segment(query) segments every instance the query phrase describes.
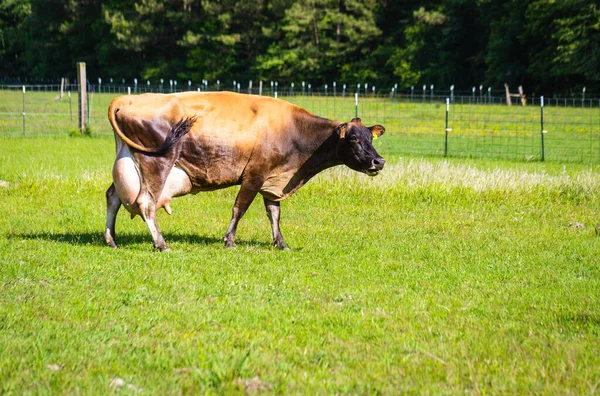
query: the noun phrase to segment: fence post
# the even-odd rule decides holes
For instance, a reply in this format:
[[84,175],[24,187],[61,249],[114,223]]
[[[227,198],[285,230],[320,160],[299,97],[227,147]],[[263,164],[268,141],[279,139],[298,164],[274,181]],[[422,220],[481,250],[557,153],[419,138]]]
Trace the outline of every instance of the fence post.
[[[91,109],[93,101],[93,96],[91,96],[89,91],[86,92],[87,96],[87,117],[86,119],[88,124],[90,123],[91,117]],[[93,95],[93,93],[91,94]]]
[[444,157],[447,157],[448,151],[448,134],[451,129],[449,129],[448,120],[449,122],[449,109],[450,99],[446,97],[446,105],[445,126],[445,132],[444,153]]
[[358,92],[356,92],[355,95],[355,117],[358,118]]
[[543,162],[545,159],[545,147],[544,136],[547,132],[544,128],[544,96],[540,96],[540,111],[541,133],[541,161]]
[[334,80],[333,85],[334,96],[333,99],[333,118],[336,119],[336,83]]
[[60,87],[59,100],[63,100],[62,99],[64,95],[65,81],[65,77],[61,78],[61,83]]
[[69,104],[70,118],[71,123],[72,121],[72,105],[71,96],[71,92],[70,89],[68,92]]
[[87,114],[87,89],[86,66],[86,62],[77,62],[77,74],[79,87],[78,96],[78,128],[82,133],[85,129],[87,122],[86,118]]
[[22,97],[22,114],[23,132],[23,136],[27,135],[26,134],[26,121],[25,104],[25,100],[26,88],[23,84],[22,89],[23,94]]

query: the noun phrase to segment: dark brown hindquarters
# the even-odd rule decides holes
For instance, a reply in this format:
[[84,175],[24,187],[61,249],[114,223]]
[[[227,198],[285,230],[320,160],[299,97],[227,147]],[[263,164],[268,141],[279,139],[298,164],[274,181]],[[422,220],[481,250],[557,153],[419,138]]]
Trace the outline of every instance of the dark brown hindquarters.
[[[159,229],[156,219],[156,206],[158,198],[160,197],[168,176],[178,157],[181,145],[177,145],[181,140],[192,128],[197,118],[193,116],[188,118],[184,118],[172,126],[167,133],[165,140],[157,147],[143,151],[132,148],[132,155],[138,167],[141,181],[141,189],[136,201],[142,218],[147,225],[152,235],[154,247],[162,251],[169,249]],[[105,234],[105,238],[110,247],[116,247],[115,238],[115,218],[120,206],[114,204],[114,185],[107,192],[107,228]]]

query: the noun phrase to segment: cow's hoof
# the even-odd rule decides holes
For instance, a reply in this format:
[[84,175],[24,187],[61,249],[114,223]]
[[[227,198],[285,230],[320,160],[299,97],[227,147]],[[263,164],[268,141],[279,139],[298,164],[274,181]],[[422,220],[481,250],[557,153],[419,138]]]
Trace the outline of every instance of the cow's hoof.
[[163,246],[165,247],[159,248],[158,248],[160,252],[170,252],[171,250],[171,248],[167,245]]
[[283,251],[291,251],[291,249],[284,243],[282,244],[275,244],[274,246],[279,249]]
[[234,242],[232,241],[226,241],[224,245],[224,248],[235,248],[236,246]]
[[110,247],[114,249],[118,248],[117,247],[117,246],[112,235],[108,232],[107,232],[104,237],[105,241],[108,245]]
[[276,238],[273,242],[273,246],[281,250],[285,251],[289,251],[291,250],[284,241],[283,238]]

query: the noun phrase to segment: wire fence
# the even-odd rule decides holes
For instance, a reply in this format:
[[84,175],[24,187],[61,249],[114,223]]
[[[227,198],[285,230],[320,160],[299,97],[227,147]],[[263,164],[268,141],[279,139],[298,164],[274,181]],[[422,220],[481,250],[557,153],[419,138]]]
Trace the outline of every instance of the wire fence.
[[[491,92],[461,95],[449,91],[446,95],[434,95],[432,91],[418,95],[413,92],[399,93],[394,90],[384,93],[358,87],[352,89],[332,89],[315,91],[308,87],[295,91],[293,86],[281,92],[277,87],[265,86],[262,90],[258,87],[241,90],[238,84],[236,91],[277,97],[296,104],[317,115],[346,122],[358,115],[367,125],[380,124],[386,126],[386,137],[377,142],[379,152],[391,156],[411,155],[506,159],[524,161],[538,160],[567,162],[600,163],[600,99],[562,98],[528,98],[526,106],[520,105],[507,106],[505,96],[492,96]],[[67,86],[61,95],[61,85],[0,86],[0,138],[48,136],[64,136],[78,133],[77,86]],[[111,99],[122,94],[139,94],[149,92],[169,93],[184,90],[208,90],[209,86],[145,85],[136,86],[88,84],[88,121],[90,130],[97,135],[111,135],[112,131],[107,119],[107,110]],[[222,90],[227,87],[209,87],[213,90]]]

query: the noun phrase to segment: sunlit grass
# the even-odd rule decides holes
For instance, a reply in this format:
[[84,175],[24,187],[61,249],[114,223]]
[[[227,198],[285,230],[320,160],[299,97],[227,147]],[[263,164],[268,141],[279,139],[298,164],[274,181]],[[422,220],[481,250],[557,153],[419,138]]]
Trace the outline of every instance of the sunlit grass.
[[[325,171],[282,204],[282,231],[293,252],[281,252],[270,247],[270,228],[261,203],[255,202],[239,225],[237,249],[224,250],[221,238],[226,229],[237,188],[174,199],[172,216],[159,213],[160,226],[173,251],[165,255],[154,251],[146,225],[120,212],[117,225],[118,251],[103,246],[104,191],[109,185],[114,149],[112,138],[2,139],[0,179],[9,183],[0,194],[0,393],[104,393],[117,390],[156,394],[249,392],[255,389],[285,394],[346,393],[495,393],[590,394],[597,392],[600,378],[600,240],[595,231],[600,211],[599,175],[593,166],[577,164],[497,162],[462,159],[423,159],[391,156],[382,174],[372,179],[341,167]],[[385,136],[377,141],[380,153],[394,140]]]

